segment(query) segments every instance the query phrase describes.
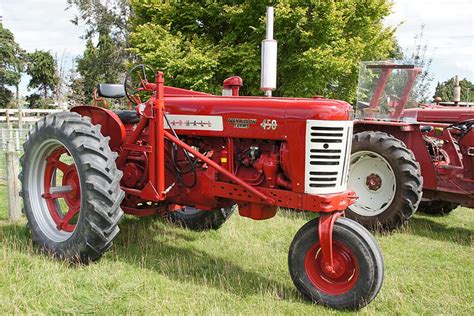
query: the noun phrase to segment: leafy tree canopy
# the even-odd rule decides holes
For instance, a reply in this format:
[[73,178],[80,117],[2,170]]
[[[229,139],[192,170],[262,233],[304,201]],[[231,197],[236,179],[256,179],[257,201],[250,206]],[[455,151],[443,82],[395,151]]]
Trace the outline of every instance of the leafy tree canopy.
[[[441,97],[442,101],[453,101],[454,86],[455,87],[454,77],[448,80],[441,83],[438,81],[435,92],[435,97]],[[474,84],[465,78],[461,80],[460,79],[459,84],[461,88],[461,101],[471,102],[474,101]]]
[[274,95],[308,97],[318,94],[351,101],[355,99],[359,62],[363,60],[377,60],[392,57],[397,48],[394,39],[394,29],[383,26],[382,20],[392,12],[390,0],[302,1],[221,0],[211,1],[182,1],[176,2],[131,0],[132,13],[131,19],[130,50],[145,62],[166,72],[167,84],[204,91],[218,93],[225,78],[232,75],[240,75],[244,80],[243,94],[258,94],[260,79],[260,44],[265,35],[265,12],[268,5],[275,5],[275,37],[278,41],[278,88]]
[[27,58],[28,62],[26,72],[31,78],[27,88],[33,89],[37,89],[41,90],[45,99],[48,97],[48,93],[54,91],[59,79],[57,75],[57,68],[55,60],[51,53],[47,51],[38,50],[34,52],[27,54]]
[[118,81],[120,75],[124,71],[124,67],[118,67],[119,61],[121,57],[116,49],[111,37],[108,33],[101,33],[96,46],[91,39],[88,40],[86,46],[83,56],[77,59],[77,68],[82,80],[82,92],[88,99],[92,98],[93,91],[96,87],[98,83],[114,83]]
[[74,103],[80,102],[84,103],[91,99],[93,91],[98,83],[116,83],[119,79],[120,75],[124,73],[126,68],[125,63],[130,58],[129,53],[126,49],[128,37],[128,20],[130,13],[129,0],[67,0],[69,7],[75,7],[80,14],[71,21],[75,24],[83,23],[87,27],[83,38],[87,39],[86,48],[83,55],[76,60],[77,69],[79,76],[75,74],[70,86],[74,95],[69,98]]
[[24,52],[15,41],[14,36],[11,31],[10,31],[3,26],[2,22],[0,22],[0,106],[8,106],[13,96],[12,92],[6,88],[10,86],[18,88],[21,78],[21,72],[23,71],[24,63]]

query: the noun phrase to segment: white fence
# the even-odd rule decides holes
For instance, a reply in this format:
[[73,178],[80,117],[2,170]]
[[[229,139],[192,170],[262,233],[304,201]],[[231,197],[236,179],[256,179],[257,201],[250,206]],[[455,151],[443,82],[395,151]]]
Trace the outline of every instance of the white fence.
[[5,181],[7,172],[6,167],[5,155],[7,151],[8,142],[14,143],[14,149],[21,155],[23,150],[22,146],[27,136],[30,129],[35,122],[45,116],[51,113],[61,112],[61,110],[33,109],[0,109],[0,181]]

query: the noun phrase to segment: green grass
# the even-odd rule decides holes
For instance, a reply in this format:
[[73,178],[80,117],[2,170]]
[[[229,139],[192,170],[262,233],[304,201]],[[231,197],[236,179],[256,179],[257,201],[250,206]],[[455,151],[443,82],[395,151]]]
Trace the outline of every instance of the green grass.
[[[339,312],[303,301],[294,288],[287,270],[287,254],[290,242],[297,231],[312,215],[281,212],[273,219],[259,222],[234,215],[219,231],[197,233],[173,227],[158,219],[145,219],[125,218],[121,224],[121,231],[113,247],[99,262],[86,266],[70,266],[34,252],[24,221],[16,225],[6,223],[6,188],[0,184],[0,314],[21,313],[44,313],[155,314],[159,313],[228,314],[333,314]],[[459,208],[447,217],[431,217],[416,215],[404,229],[385,236],[377,235],[385,260],[385,282],[377,298],[360,312],[371,314],[387,313],[408,314],[470,314],[474,308],[474,258],[472,238],[474,230],[474,209]]]

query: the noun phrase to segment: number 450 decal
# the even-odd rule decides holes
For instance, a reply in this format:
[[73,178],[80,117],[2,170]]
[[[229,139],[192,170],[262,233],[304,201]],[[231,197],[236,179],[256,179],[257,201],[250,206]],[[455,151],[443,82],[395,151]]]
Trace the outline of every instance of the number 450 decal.
[[276,120],[266,119],[264,119],[260,125],[264,130],[276,130],[276,129],[278,125]]

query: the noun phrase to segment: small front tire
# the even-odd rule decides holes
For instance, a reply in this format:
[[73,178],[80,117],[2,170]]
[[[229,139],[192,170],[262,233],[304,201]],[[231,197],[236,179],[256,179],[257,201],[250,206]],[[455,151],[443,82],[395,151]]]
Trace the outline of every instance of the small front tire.
[[366,229],[355,221],[345,218],[340,218],[334,223],[333,238],[333,249],[334,259],[339,265],[341,270],[334,276],[325,274],[321,266],[321,254],[318,236],[318,217],[305,224],[296,234],[290,247],[288,260],[290,275],[298,291],[308,300],[338,309],[358,309],[368,304],[376,297],[383,283],[384,267],[382,254],[376,241]]

